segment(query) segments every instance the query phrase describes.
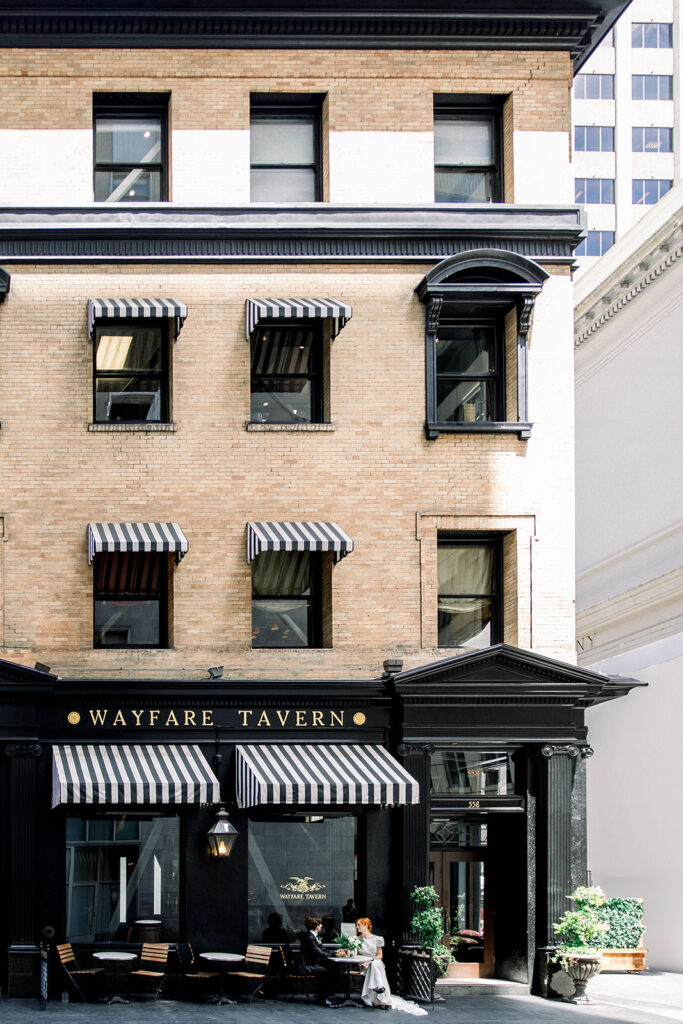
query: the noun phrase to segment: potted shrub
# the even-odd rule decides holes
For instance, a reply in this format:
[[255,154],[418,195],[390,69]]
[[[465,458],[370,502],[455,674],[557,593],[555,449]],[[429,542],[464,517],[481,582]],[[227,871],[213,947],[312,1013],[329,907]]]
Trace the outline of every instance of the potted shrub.
[[646,949],[641,945],[645,927],[643,917],[643,900],[638,898],[629,898],[613,897],[606,900],[600,911],[603,919],[609,927],[601,947],[601,970],[636,972],[646,969]]
[[603,891],[598,887],[580,887],[567,897],[576,904],[575,908],[565,912],[560,921],[553,924],[554,930],[559,933],[561,941],[551,958],[555,962],[559,963],[574,983],[575,991],[571,1001],[578,1002],[591,1002],[586,993],[586,987],[589,981],[601,968],[600,949],[609,926],[602,917],[601,910],[606,901]]
[[418,908],[411,919],[410,926],[411,930],[415,935],[421,949],[431,953],[436,977],[446,976],[449,964],[454,961],[450,950],[442,943],[443,931],[442,911],[439,905],[439,896],[433,886],[415,887],[411,893],[411,899],[417,904]]

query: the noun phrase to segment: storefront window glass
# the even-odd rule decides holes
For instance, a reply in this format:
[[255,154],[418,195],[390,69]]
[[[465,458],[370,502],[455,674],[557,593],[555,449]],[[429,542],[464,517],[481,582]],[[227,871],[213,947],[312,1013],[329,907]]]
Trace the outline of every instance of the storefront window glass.
[[341,909],[349,898],[353,897],[356,872],[356,820],[354,816],[326,817],[312,815],[307,821],[251,821],[249,827],[249,942],[261,942],[271,915],[279,915],[290,938],[294,940],[303,928],[305,918],[310,915],[334,917],[336,932],[340,931]]
[[67,920],[66,937],[72,941],[95,942],[134,938],[137,919],[160,921],[160,938],[165,942],[179,939],[179,817],[133,818],[117,818],[83,819],[67,818],[66,876],[67,880]]
[[515,794],[514,775],[514,766],[511,753],[502,751],[454,750],[437,750],[431,758],[431,790],[433,794],[454,796],[481,797],[511,796]]

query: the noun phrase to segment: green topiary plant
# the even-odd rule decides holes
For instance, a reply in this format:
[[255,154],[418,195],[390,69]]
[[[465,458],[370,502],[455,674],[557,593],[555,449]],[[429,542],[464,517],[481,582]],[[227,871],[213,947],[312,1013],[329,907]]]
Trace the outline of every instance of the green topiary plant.
[[568,961],[577,956],[597,956],[599,950],[604,944],[604,938],[609,926],[602,916],[606,898],[600,887],[579,887],[567,897],[576,904],[576,908],[565,912],[560,921],[553,924],[553,929],[558,932],[561,940],[552,958],[555,962],[559,962],[565,969]]
[[640,946],[645,928],[643,917],[643,900],[639,898],[624,898],[615,897],[607,899],[600,909],[600,917],[608,924],[608,931],[602,942],[602,949],[634,949]]
[[433,885],[432,886],[415,887],[411,893],[411,897],[419,908],[412,917],[410,924],[411,931],[416,935],[421,948],[430,951],[439,976],[444,976],[453,957],[449,949],[442,944],[443,927],[442,912],[439,906],[439,897]]

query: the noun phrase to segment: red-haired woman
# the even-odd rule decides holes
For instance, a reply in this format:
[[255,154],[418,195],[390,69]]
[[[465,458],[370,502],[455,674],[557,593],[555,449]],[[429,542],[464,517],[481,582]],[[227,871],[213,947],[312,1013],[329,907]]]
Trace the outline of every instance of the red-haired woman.
[[370,959],[364,970],[364,981],[361,997],[366,1006],[389,1010],[391,1006],[391,994],[382,957],[382,949],[384,945],[384,938],[372,934],[372,921],[368,918],[358,918],[356,922],[356,929],[358,934],[363,941],[359,955],[367,955]]

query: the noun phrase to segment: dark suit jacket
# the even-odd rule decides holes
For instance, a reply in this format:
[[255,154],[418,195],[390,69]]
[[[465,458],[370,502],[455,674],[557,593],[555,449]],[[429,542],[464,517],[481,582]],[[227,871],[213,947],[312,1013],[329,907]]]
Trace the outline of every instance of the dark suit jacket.
[[301,940],[299,968],[302,973],[307,973],[312,967],[321,966],[329,969],[337,966],[333,959],[328,955],[315,934],[310,931],[303,933]]

